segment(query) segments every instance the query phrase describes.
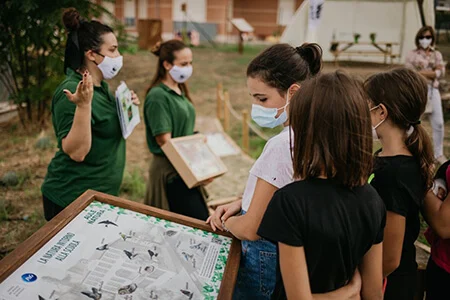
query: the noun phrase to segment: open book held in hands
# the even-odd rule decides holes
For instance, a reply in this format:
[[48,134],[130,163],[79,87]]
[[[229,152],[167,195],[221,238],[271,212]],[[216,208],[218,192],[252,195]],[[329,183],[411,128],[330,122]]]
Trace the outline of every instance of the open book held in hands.
[[136,125],[140,123],[140,119],[139,110],[138,106],[133,104],[131,98],[131,92],[123,80],[116,90],[116,101],[119,118],[120,123],[123,136],[125,140],[132,132],[136,126]]

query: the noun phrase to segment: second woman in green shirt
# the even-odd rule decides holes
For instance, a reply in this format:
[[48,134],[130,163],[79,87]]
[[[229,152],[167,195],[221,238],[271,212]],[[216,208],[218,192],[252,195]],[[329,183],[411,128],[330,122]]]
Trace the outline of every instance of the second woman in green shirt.
[[157,71],[147,92],[144,108],[144,115],[148,147],[153,156],[150,168],[145,201],[146,204],[199,219],[206,220],[208,216],[208,212],[205,202],[205,194],[202,187],[189,189],[161,150],[161,146],[172,138],[186,136],[194,134],[195,118],[195,110],[187,88],[186,82],[192,74],[192,52],[183,42],[176,40],[171,40],[156,46],[152,52],[158,57]]

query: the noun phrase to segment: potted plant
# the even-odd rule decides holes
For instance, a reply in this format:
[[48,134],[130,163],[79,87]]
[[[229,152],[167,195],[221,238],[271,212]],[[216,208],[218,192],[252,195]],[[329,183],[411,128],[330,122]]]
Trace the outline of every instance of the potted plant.
[[359,33],[356,33],[352,36],[354,36],[354,42],[357,43],[358,43],[359,39],[361,36]]
[[375,43],[376,41],[376,33],[370,33],[370,36],[369,36],[372,43]]
[[334,41],[331,43],[330,52],[336,52],[338,49],[339,44],[338,42],[334,42]]

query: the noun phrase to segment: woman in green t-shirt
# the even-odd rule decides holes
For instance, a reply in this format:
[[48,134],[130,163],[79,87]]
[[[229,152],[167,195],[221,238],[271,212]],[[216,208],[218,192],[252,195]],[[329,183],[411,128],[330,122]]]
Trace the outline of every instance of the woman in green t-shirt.
[[144,107],[144,114],[148,147],[153,155],[150,169],[145,202],[146,204],[199,219],[206,220],[208,216],[208,211],[206,206],[203,187],[189,189],[161,150],[161,146],[170,139],[194,134],[195,118],[195,110],[187,88],[186,82],[192,74],[192,52],[183,42],[176,40],[170,40],[156,46],[152,51],[158,58],[157,71],[148,90]]
[[[122,179],[125,162],[125,141],[122,136],[114,97],[110,93],[108,85],[104,80],[113,78],[122,67],[122,57],[119,52],[117,40],[111,28],[99,22],[83,20],[75,8],[68,8],[63,15],[63,21],[69,33],[66,49],[64,67],[67,78],[57,87],[52,100],[52,120],[59,148],[49,165],[47,174],[41,189],[43,196],[43,202],[45,218],[50,220],[74,200],[89,188],[117,196]],[[139,100],[133,92],[133,103],[138,104]]]

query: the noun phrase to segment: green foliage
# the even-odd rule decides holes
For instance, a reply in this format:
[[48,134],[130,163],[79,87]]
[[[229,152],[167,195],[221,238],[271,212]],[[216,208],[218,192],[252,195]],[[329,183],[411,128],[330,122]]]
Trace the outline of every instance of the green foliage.
[[[268,47],[267,45],[254,45],[244,44],[244,55],[249,56],[253,58],[258,54]],[[237,53],[238,49],[238,45],[234,44],[222,44],[217,47],[216,50],[220,52],[230,53]]]
[[26,169],[28,170],[20,171],[21,172],[10,171],[6,172],[2,177],[0,181],[0,184],[9,187],[13,188],[15,190],[21,189],[24,183],[31,177],[31,173],[30,169]]
[[0,67],[0,77],[10,94],[11,99],[18,104],[26,103],[28,120],[32,120],[33,111],[36,110],[37,115],[42,117],[48,105],[48,101],[56,86],[62,78],[62,60],[64,52],[65,38],[64,29],[61,18],[62,8],[76,6],[82,14],[90,11],[91,5],[88,0],[76,1],[25,0],[21,1],[6,0],[0,11],[0,59],[3,63]]
[[54,145],[50,137],[46,136],[44,136],[40,138],[36,141],[35,147],[40,150],[44,150],[49,149],[54,147]]
[[75,7],[82,16],[99,17],[102,13],[110,15],[108,11],[89,0],[23,0],[19,1],[13,0],[5,0],[0,11],[0,79],[5,86],[12,100],[18,104],[26,104],[26,120],[22,119],[23,124],[36,118],[40,122],[48,116],[50,99],[55,89],[64,77],[63,68],[64,53],[67,35],[62,22],[62,13],[64,8]]
[[125,198],[132,200],[144,200],[145,191],[146,187],[145,180],[139,169],[135,168],[130,173],[127,169],[125,172],[120,190],[120,194],[125,194]]
[[114,20],[114,24],[113,25],[118,42],[121,54],[122,53],[127,53],[134,54],[138,51],[137,40],[136,38],[130,35],[126,32],[126,28],[124,24],[117,20]]
[[11,171],[10,171],[3,175],[1,182],[2,180],[3,185],[8,186],[17,186],[19,183],[19,177],[15,172]]
[[3,221],[8,219],[10,214],[11,214],[13,208],[12,207],[10,202],[2,199],[0,199],[0,221]]

